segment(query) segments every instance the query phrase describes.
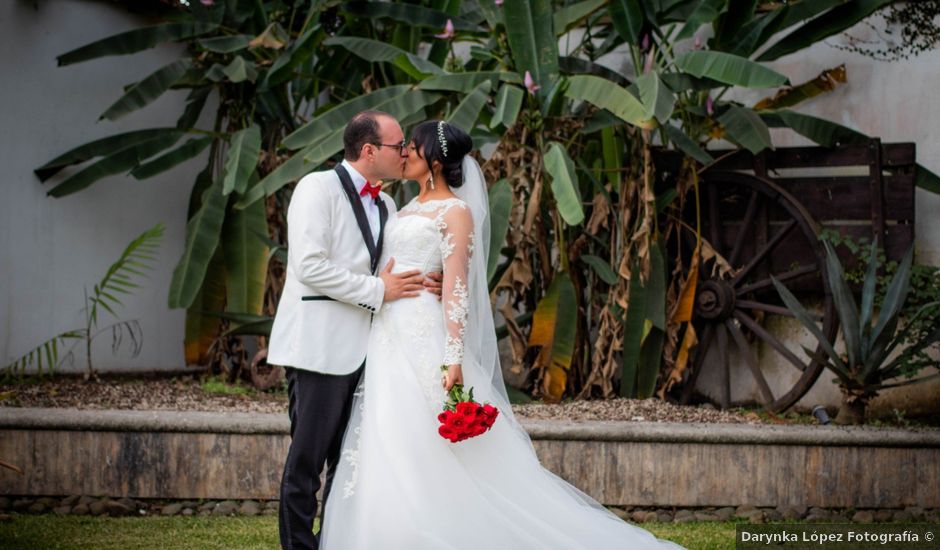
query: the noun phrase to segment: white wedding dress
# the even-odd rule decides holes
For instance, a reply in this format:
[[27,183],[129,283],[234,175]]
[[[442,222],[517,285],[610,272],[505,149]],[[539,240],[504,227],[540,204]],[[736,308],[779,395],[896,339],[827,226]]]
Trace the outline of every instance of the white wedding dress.
[[[471,211],[461,199],[410,202],[387,224],[382,266],[394,257],[396,272],[418,269],[426,273],[444,271],[443,299],[423,290],[420,296],[387,303],[374,315],[363,378],[356,393],[340,459],[325,511],[320,547],[329,550],[538,550],[682,548],[620,519],[540,465],[529,440],[515,420],[508,405],[503,405],[492,429],[482,435],[454,444],[438,435],[438,417],[445,399],[440,365],[462,362],[468,310],[468,266],[475,247]],[[465,387],[473,386],[476,401],[501,402],[484,370],[469,367],[465,360],[463,370]],[[362,345],[358,342],[337,342],[337,345]]]

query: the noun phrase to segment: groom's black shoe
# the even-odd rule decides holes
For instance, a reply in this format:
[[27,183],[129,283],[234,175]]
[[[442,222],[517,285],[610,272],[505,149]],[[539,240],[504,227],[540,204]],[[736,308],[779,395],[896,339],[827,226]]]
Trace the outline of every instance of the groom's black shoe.
[[279,510],[279,528],[281,545],[284,550],[318,550],[320,540],[312,532],[313,519],[317,514],[318,504],[316,494],[320,487],[320,474],[325,465],[329,465],[323,498],[325,507],[335,468],[339,458],[344,432],[349,419],[353,396],[363,369],[361,367],[349,375],[330,375],[292,368],[286,368],[289,399],[289,414],[291,425],[291,443],[281,482]]

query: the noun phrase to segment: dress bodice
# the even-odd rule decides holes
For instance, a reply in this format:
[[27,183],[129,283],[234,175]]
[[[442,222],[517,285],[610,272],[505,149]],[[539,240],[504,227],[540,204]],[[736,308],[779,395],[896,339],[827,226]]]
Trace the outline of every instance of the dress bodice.
[[455,198],[441,200],[431,200],[423,203],[414,199],[399,210],[395,221],[386,237],[383,255],[386,263],[389,257],[395,259],[395,272],[399,272],[417,269],[425,273],[442,272],[444,259],[453,250],[453,236],[446,232],[447,226],[444,215],[453,208],[467,208],[464,202]]
[[461,364],[463,359],[463,345],[468,313],[468,269],[474,246],[472,216],[466,203],[457,198],[420,202],[416,198],[399,210],[394,223],[389,226],[380,267],[386,265],[390,257],[395,259],[394,273],[417,269],[425,273],[443,273],[442,300],[446,332],[444,365]]

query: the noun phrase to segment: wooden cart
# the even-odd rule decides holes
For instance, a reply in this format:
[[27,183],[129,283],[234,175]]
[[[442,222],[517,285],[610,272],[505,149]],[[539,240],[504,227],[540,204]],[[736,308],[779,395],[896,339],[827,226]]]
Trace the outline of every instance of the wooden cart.
[[[721,270],[716,258],[701,264],[693,321],[700,339],[680,395],[683,402],[689,402],[703,369],[718,374],[718,404],[725,409],[732,404],[729,348],[734,345],[756,383],[764,408],[775,412],[792,406],[810,389],[823,370],[822,350],[817,348],[811,359],[799,342],[777,336],[768,327],[780,326],[778,317],[791,317],[770,281],[772,275],[801,297],[818,301],[823,330],[833,343],[838,331],[838,319],[828,287],[822,280],[825,273],[825,250],[819,237],[823,229],[870,241],[877,237],[889,259],[900,260],[914,241],[915,144],[882,144],[877,138],[864,143],[831,148],[813,147],[780,148],[755,155],[743,150],[728,154],[703,171],[699,186],[702,237],[731,268]],[[767,363],[772,353],[794,369],[786,383],[772,389],[761,369],[759,352]],[[684,248],[687,252],[695,246],[696,209],[693,200],[687,200],[682,215]],[[675,156],[656,163],[666,175],[677,165]]]

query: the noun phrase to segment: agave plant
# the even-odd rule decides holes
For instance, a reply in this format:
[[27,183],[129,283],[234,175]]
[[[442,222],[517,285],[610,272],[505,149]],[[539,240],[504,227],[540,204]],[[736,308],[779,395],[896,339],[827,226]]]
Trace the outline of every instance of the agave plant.
[[[141,286],[135,282],[135,277],[144,275],[143,270],[150,268],[163,236],[165,227],[160,223],[142,233],[130,242],[120,256],[108,269],[104,276],[92,288],[90,294],[86,288],[83,311],[85,320],[83,328],[65,331],[47,340],[3,368],[4,376],[23,375],[28,367],[35,367],[38,375],[42,375],[44,369],[50,374],[63,362],[74,357],[73,348],[83,341],[87,364],[85,380],[97,378],[92,359],[92,343],[101,334],[110,331],[112,335],[112,350],[116,352],[126,337],[130,340],[132,356],[138,355],[142,346],[142,330],[137,320],[120,320],[104,326],[99,326],[100,315],[106,312],[117,318],[117,308],[123,304],[117,296],[128,295]],[[72,341],[72,345],[64,355],[60,355],[60,346]]]
[[[909,319],[901,319],[901,313],[910,287],[913,247],[906,254],[886,291],[881,309],[875,314],[877,272],[878,268],[876,243],[872,242],[869,262],[862,288],[861,303],[857,304],[845,276],[843,267],[832,245],[827,241],[825,245],[827,253],[827,282],[835,301],[845,345],[845,354],[840,354],[835,350],[811,315],[785,286],[774,278],[773,283],[784,302],[798,320],[812,332],[826,355],[826,365],[836,376],[843,395],[843,402],[836,420],[840,424],[860,424],[864,419],[866,406],[881,390],[923,382],[940,377],[940,373],[913,379],[920,369],[910,370],[910,358],[940,340],[940,326],[936,326],[898,353],[900,344],[909,340],[911,328],[919,318],[940,307],[940,301],[925,304]],[[809,355],[814,354],[810,349],[804,348]]]

